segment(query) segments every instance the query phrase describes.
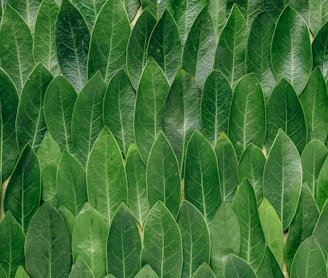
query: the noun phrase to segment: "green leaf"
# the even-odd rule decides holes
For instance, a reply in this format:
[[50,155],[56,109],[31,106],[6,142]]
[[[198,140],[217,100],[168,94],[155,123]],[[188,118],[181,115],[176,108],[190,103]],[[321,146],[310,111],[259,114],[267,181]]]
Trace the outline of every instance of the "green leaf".
[[183,260],[182,277],[192,277],[200,265],[204,262],[209,263],[210,255],[210,248],[211,246],[208,228],[205,220],[203,216],[192,204],[185,200],[184,200],[180,208],[180,209],[177,221],[179,228],[181,232],[183,251]]
[[146,182],[149,206],[149,207],[153,207],[157,201],[161,200],[166,207],[175,218],[179,211],[181,195],[181,186],[178,161],[170,144],[162,131],[160,131],[150,151],[146,168]]
[[266,103],[267,127],[267,135],[265,144],[268,150],[271,147],[279,129],[282,129],[290,138],[294,143],[301,154],[307,140],[307,134],[306,123],[303,110],[299,100],[293,88],[289,82],[284,79],[282,79],[273,90]]
[[214,145],[220,133],[223,132],[227,133],[229,113],[230,108],[232,100],[232,91],[230,87],[229,83],[225,76],[221,72],[217,70],[213,70],[209,75],[206,80],[203,87],[201,98],[201,114],[202,132],[211,143],[213,145]]
[[134,142],[134,137],[133,122],[135,102],[136,96],[135,92],[125,71],[121,70],[115,74],[109,83],[107,90],[104,97],[104,110],[103,114],[104,122],[112,132],[119,145],[121,150],[125,157],[126,157],[129,145]]
[[227,17],[227,1],[225,0],[208,0],[208,9],[213,22],[214,26],[216,30],[216,37],[218,41],[218,39],[226,21]]
[[151,34],[156,24],[156,20],[152,14],[148,9],[144,9],[137,21],[130,35],[129,41],[127,47],[127,70],[132,86],[136,89],[138,88],[140,79],[147,61],[147,56],[148,46]]
[[1,66],[13,80],[19,95],[21,92],[24,84],[34,67],[34,64],[32,50],[33,41],[31,33],[28,27],[21,16],[8,4],[3,15],[1,20],[0,43],[0,48]]
[[76,219],[73,230],[72,239],[72,254],[74,263],[76,263],[77,258],[81,256],[89,266],[93,272],[95,277],[101,277],[105,276],[106,272],[106,247],[105,243],[107,239],[108,229],[104,219],[101,214],[97,211],[90,205],[86,203],[80,212]]
[[249,182],[245,178],[240,185],[236,193],[233,203],[232,207],[238,218],[240,224],[241,240],[240,257],[246,260],[252,267],[255,271],[259,268],[264,256],[265,252],[265,246],[266,246],[264,234],[261,225],[259,217],[255,195],[253,188]]
[[308,2],[309,8],[309,12],[310,22],[309,26],[311,31],[315,37],[323,25],[327,22],[328,22],[328,8],[327,4],[328,4],[327,0],[322,0],[324,1],[310,1]]
[[69,278],[82,278],[80,277],[87,278],[95,278],[95,277],[92,271],[88,265],[83,258],[84,257],[79,256],[78,257],[75,263],[72,268],[72,270],[70,273]]
[[60,68],[58,62],[56,46],[55,29],[57,16],[59,11],[59,7],[55,1],[51,0],[43,0],[41,3],[36,20],[35,25],[35,29],[33,45],[33,49],[34,61],[37,63],[43,63],[48,70],[56,77],[60,72]]
[[182,60],[181,62],[182,50],[181,40],[179,32],[178,27],[173,17],[169,11],[165,11],[161,18],[157,24],[153,31],[149,42],[148,51],[148,57],[153,57],[158,64],[162,69],[166,76],[170,84],[172,84],[175,75],[179,68],[181,68]]
[[207,8],[204,8],[200,14],[197,17],[191,28],[186,41],[183,52],[182,67],[195,77],[195,79],[201,87],[202,87],[208,75],[212,71],[215,57],[216,37],[214,26]]
[[227,278],[240,278],[244,277],[251,278],[255,278],[257,277],[255,273],[250,264],[249,264],[243,259],[233,254],[230,254],[227,258],[224,268],[224,277]]
[[217,164],[215,152],[210,144],[200,132],[196,131],[192,135],[187,146],[185,166],[184,189],[185,199],[192,203],[203,214],[208,224],[212,220],[216,210],[221,202],[221,197],[219,180]]
[[215,214],[212,222],[209,228],[210,229],[211,245],[211,266],[215,274],[219,277],[223,277],[224,264],[228,255],[231,254],[239,255],[241,246],[241,233],[240,228],[239,221],[237,216],[231,207],[224,202],[222,202]]
[[112,220],[113,215],[119,204],[127,201],[127,180],[122,157],[119,148],[115,139],[110,131],[106,126],[104,128],[97,139],[91,151],[87,164],[87,181],[88,199],[91,205],[93,205],[100,213],[106,221],[109,227]]
[[125,50],[130,34],[130,25],[123,2],[122,1],[112,0],[108,0],[102,8],[100,12],[92,32],[89,54],[88,67],[88,77],[93,76],[98,70],[102,75],[106,83],[110,80],[113,75],[120,69],[125,68],[126,60],[126,54]]
[[10,211],[5,214],[5,217],[1,220],[0,225],[0,244],[1,248],[0,257],[0,265],[3,269],[7,277],[14,277],[14,276],[19,265],[24,264],[24,247],[25,237],[24,232],[21,226],[20,226],[12,215]]
[[61,149],[65,148],[69,150],[71,146],[71,129],[73,109],[75,101],[76,101],[77,95],[73,87],[70,83],[65,77],[61,76],[56,76],[50,83],[46,91],[44,98],[44,117],[46,124],[48,130],[51,135],[58,144]]
[[73,232],[73,229],[75,221],[75,217],[66,207],[62,206],[61,205],[58,209],[58,211],[62,217],[65,223],[70,235],[71,236]]
[[161,278],[181,277],[183,260],[182,253],[182,242],[180,232],[178,226],[173,217],[165,206],[161,201],[158,201],[150,211],[146,219],[144,227],[144,237],[143,248],[141,256],[141,266],[149,264]]
[[227,6],[228,10],[230,10],[232,5],[238,5],[238,7],[245,18],[248,25],[249,26],[251,26],[253,22],[254,18],[256,18],[258,14],[265,12],[267,8],[265,2],[267,1],[257,0],[246,0],[248,1],[242,0],[228,0]]
[[15,276],[15,278],[30,278],[30,276],[28,275],[23,267],[23,266],[20,265],[17,270]]
[[123,0],[125,4],[125,8],[127,12],[129,20],[132,21],[137,15],[138,11],[140,7],[140,1],[138,0]]
[[46,203],[40,207],[31,220],[29,227],[26,234],[25,247],[25,257],[26,255],[25,265],[27,273],[32,277],[68,277],[71,267],[71,254],[70,237],[65,223],[56,209]]
[[134,128],[135,132],[135,139],[142,161],[146,163],[151,147],[163,125],[163,115],[166,99],[169,92],[169,84],[162,70],[152,57],[150,58],[147,63],[143,72],[138,89],[137,94],[135,110]]
[[264,198],[261,203],[258,209],[259,216],[265,239],[267,246],[269,247],[281,269],[282,269],[284,262],[284,235],[279,217],[274,209],[268,200]]
[[328,133],[328,98],[325,81],[319,67],[315,68],[310,77],[309,81],[300,96],[301,103],[303,108],[308,132],[308,140],[317,139],[323,142],[326,140]]
[[321,70],[323,74],[325,80],[327,79],[328,75],[328,58],[326,54],[326,50],[328,46],[328,21],[319,31],[312,42],[313,66],[314,67],[318,66]]
[[71,151],[83,166],[85,167],[91,148],[102,129],[104,125],[103,122],[103,100],[106,88],[106,86],[99,72],[91,78],[78,96],[73,107],[72,122],[72,147]]
[[308,0],[289,0],[285,2],[287,3],[285,4],[289,4],[290,6],[291,7],[302,16],[308,27],[309,25],[309,2],[312,2]]
[[167,7],[169,2],[169,0],[154,1],[152,0],[141,0],[142,8],[144,9],[148,8],[151,12],[157,19],[158,20],[161,18]]
[[199,266],[199,267],[192,277],[195,278],[214,278],[216,277],[209,265],[205,263]]
[[0,263],[0,273],[1,277],[8,278],[6,271],[4,269]]
[[84,19],[78,10],[71,4],[69,0],[62,0],[62,3],[57,18],[55,29],[56,44],[58,60],[60,68],[64,76],[71,82],[75,89],[79,92],[87,81],[87,64],[89,47],[90,35],[88,27]]
[[256,273],[258,278],[284,278],[285,276],[271,251],[269,247],[267,247],[266,250],[265,255],[262,262],[260,267]]
[[136,278],[157,278],[159,277],[156,272],[152,269],[150,265],[146,264],[146,265],[141,268],[141,269],[135,277]]
[[181,173],[183,172],[183,167],[185,156],[185,151],[187,143],[194,130],[200,129],[200,97],[201,93],[199,88],[193,77],[183,69],[180,69],[177,73],[166,100],[163,123],[164,127],[164,131],[176,154],[178,159]]
[[328,199],[328,190],[327,186],[328,180],[328,157],[327,157],[324,162],[319,173],[317,182],[316,193],[316,198],[318,206],[320,210],[322,209],[325,203]]
[[314,235],[321,248],[324,253],[326,259],[327,261],[328,255],[328,239],[326,235],[327,235],[328,227],[328,220],[327,222],[328,216],[328,203],[327,201],[321,211],[320,215],[316,223],[315,227],[313,231],[313,235]]
[[248,32],[247,27],[247,23],[245,19],[239,9],[237,5],[234,5],[227,20],[226,24],[221,33],[216,51],[215,58],[215,63],[214,67],[222,71],[229,81],[231,87],[234,87],[235,83],[244,75],[245,71],[245,51],[247,43]]
[[4,202],[4,211],[9,210],[18,222],[23,228],[25,232],[33,215],[39,207],[40,201],[41,182],[39,161],[36,155],[30,145],[26,145],[20,155],[13,171],[5,191]]
[[287,229],[295,215],[301,191],[302,183],[302,170],[301,161],[297,149],[289,137],[280,129],[274,141],[266,162],[264,167],[263,182],[263,195],[269,201],[276,211],[281,220],[284,232]]
[[272,69],[277,80],[279,81],[283,78],[287,79],[295,89],[296,93],[299,95],[304,88],[310,75],[312,68],[312,61],[311,56],[312,56],[309,32],[305,22],[301,15],[288,5],[281,14],[275,28],[271,46],[271,63]]
[[326,277],[327,275],[326,265],[326,261],[323,253],[315,237],[311,236],[302,243],[296,253],[291,268],[290,277],[296,278],[299,277],[305,278],[312,277]]
[[256,77],[255,74],[248,74],[239,81],[234,92],[230,111],[228,129],[228,135],[233,145],[234,145],[238,159],[249,144],[253,143],[259,147],[261,147],[264,143],[266,132],[266,118],[264,98],[261,86]]
[[231,142],[227,136],[223,133],[221,133],[217,140],[216,144],[214,149],[216,154],[218,164],[218,168],[221,190],[222,196],[222,200],[229,204],[232,203],[234,196],[238,186],[238,175],[237,171],[238,163],[236,153],[234,148]]
[[138,272],[140,268],[141,240],[138,226],[136,220],[126,205],[122,204],[118,208],[113,218],[108,235],[107,246],[107,271],[117,277],[134,277]]

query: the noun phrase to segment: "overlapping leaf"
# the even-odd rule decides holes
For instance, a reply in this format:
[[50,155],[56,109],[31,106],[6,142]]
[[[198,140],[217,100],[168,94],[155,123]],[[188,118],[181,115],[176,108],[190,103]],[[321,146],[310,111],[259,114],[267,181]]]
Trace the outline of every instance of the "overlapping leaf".
[[318,176],[316,191],[316,199],[320,210],[322,209],[328,199],[328,190],[327,186],[328,180],[328,157],[327,157],[324,162]]
[[78,257],[70,273],[70,274],[69,278],[78,278],[82,277],[87,278],[95,278],[95,277],[92,271],[88,265],[85,261],[81,256],[78,256]]
[[243,259],[233,254],[230,254],[227,259],[224,268],[224,277],[227,278],[240,278],[244,277],[255,278],[257,277],[254,271],[250,265]]
[[317,35],[315,37],[312,43],[313,67],[319,66],[323,74],[325,80],[327,79],[328,75],[328,60],[325,54],[328,44],[328,21],[319,31]]
[[325,0],[321,1],[310,1],[308,2],[309,8],[309,12],[310,22],[309,26],[311,31],[314,36],[318,33],[322,26],[327,22],[328,22],[328,5],[327,7],[328,2]]
[[159,20],[163,14],[167,6],[168,6],[169,0],[154,1],[150,0],[142,0],[141,2],[143,10],[144,9],[149,9],[154,16]]

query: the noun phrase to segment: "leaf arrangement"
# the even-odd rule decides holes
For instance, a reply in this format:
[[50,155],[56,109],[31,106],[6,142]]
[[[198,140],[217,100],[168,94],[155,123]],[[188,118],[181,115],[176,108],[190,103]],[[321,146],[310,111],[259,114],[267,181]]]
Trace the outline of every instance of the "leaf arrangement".
[[328,1],[302,1],[162,0],[78,0],[9,0],[1,2],[0,54],[0,176],[1,180],[0,243],[0,277],[260,277],[327,277],[328,235],[328,98],[326,85],[328,76]]

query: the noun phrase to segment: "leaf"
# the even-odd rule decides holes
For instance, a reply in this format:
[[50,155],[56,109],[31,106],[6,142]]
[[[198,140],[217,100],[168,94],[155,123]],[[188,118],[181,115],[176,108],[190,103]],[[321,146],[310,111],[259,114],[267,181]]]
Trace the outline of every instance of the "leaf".
[[72,236],[75,220],[75,216],[65,207],[64,206],[60,206],[58,209],[58,211],[62,217],[64,221],[69,232],[70,236]]
[[223,133],[221,133],[216,142],[215,148],[214,148],[216,155],[218,164],[218,168],[220,183],[221,188],[222,198],[228,204],[232,203],[234,196],[238,186],[238,178],[237,171],[238,163],[236,153],[234,148],[231,142],[227,136]]
[[326,140],[328,133],[328,98],[325,81],[319,67],[317,67],[313,71],[307,84],[304,90],[300,95],[300,99],[304,112],[308,134],[308,140],[317,139],[323,142]]
[[280,129],[274,141],[266,162],[264,167],[263,182],[263,197],[267,198],[276,211],[282,223],[283,231],[287,229],[295,215],[301,191],[302,183],[302,172],[301,161],[297,150],[291,139],[287,136],[285,132]]
[[186,41],[183,52],[182,67],[195,77],[195,79],[200,86],[202,87],[208,75],[212,70],[214,62],[215,54],[216,40],[216,36],[213,24],[207,8],[204,8],[200,14],[197,17],[191,28]]
[[112,220],[113,215],[119,204],[127,201],[127,180],[122,157],[118,146],[112,134],[106,126],[104,128],[97,139],[90,153],[86,167],[88,199],[91,205],[97,209],[103,217],[108,225],[109,226]]
[[214,145],[220,133],[223,132],[227,133],[229,113],[230,108],[232,100],[232,91],[229,83],[225,76],[221,72],[217,70],[213,70],[209,75],[206,80],[203,87],[201,97],[201,114],[202,132],[211,143],[213,145]]
[[59,7],[55,1],[51,0],[43,0],[40,5],[36,19],[33,46],[33,51],[34,61],[37,63],[43,63],[48,70],[56,77],[60,72],[60,68],[58,62],[56,46],[55,28],[57,16],[59,11]]
[[138,11],[140,7],[140,1],[138,0],[124,0],[125,6],[125,8],[127,12],[129,20],[132,21],[137,15]]
[[284,235],[279,217],[274,209],[268,200],[264,198],[261,203],[258,209],[259,216],[266,243],[272,252],[273,255],[281,269],[283,268],[284,260]]
[[321,210],[323,207],[328,198],[328,191],[327,187],[328,179],[328,157],[327,157],[324,162],[319,173],[317,181],[316,194],[316,198],[319,209]]
[[141,266],[149,264],[160,277],[181,277],[183,260],[182,253],[182,245],[180,232],[178,226],[173,217],[161,201],[158,201],[151,209],[146,219],[144,227],[144,237],[143,248],[141,256]]
[[169,0],[154,1],[152,0],[142,0],[140,1],[143,9],[144,9],[148,8],[151,12],[157,19],[158,20],[161,18],[167,6],[168,6]]
[[157,201],[161,200],[166,207],[176,219],[179,210],[181,195],[181,186],[178,161],[170,144],[162,131],[160,131],[150,151],[146,167],[146,182],[149,206],[149,207],[153,207]]
[[162,69],[166,76],[170,84],[172,84],[174,77],[176,73],[181,67],[181,63],[182,49],[181,40],[179,32],[178,27],[173,17],[169,11],[165,11],[160,19],[156,25],[151,35],[148,48],[148,57],[153,57],[158,64]]
[[294,142],[300,154],[306,144],[307,134],[306,123],[302,107],[294,89],[288,81],[284,79],[282,79],[273,90],[266,103],[267,127],[266,146],[268,150],[271,147],[279,129],[282,129],[290,138]]
[[20,265],[17,270],[15,276],[15,278],[30,278],[30,276],[28,275],[23,267],[23,266]]
[[209,231],[205,220],[202,214],[192,204],[185,200],[184,200],[180,208],[180,209],[177,221],[181,234],[182,239],[183,255],[183,260],[182,277],[192,277],[195,273],[199,266],[204,262],[209,263],[210,255],[210,249],[211,245],[210,242]]
[[241,235],[239,221],[237,216],[232,208],[224,202],[222,202],[215,214],[212,222],[209,228],[210,232],[211,242],[211,266],[215,274],[219,277],[223,277],[224,267],[226,259],[230,253],[231,254],[240,255],[241,239]]
[[269,247],[267,247],[266,250],[265,255],[260,267],[256,273],[258,278],[284,278],[285,276],[271,251]]
[[25,259],[24,256],[24,247],[25,237],[24,232],[22,228],[15,219],[12,215],[10,211],[8,211],[3,218],[0,223],[0,244],[1,248],[0,257],[0,265],[3,269],[6,276],[4,277],[14,277],[16,271],[20,264],[24,264]]
[[312,43],[313,67],[317,67],[318,66],[321,70],[323,74],[324,79],[326,80],[328,76],[328,65],[327,67],[328,61],[326,53],[325,55],[328,45],[328,21],[319,31],[317,35],[315,37]]
[[230,10],[232,5],[238,5],[238,7],[245,18],[248,25],[249,26],[251,26],[253,22],[254,18],[256,18],[258,14],[259,14],[266,10],[267,8],[265,2],[267,1],[255,0],[246,1],[244,0],[228,0],[227,2],[228,10]]
[[104,98],[104,110],[103,114],[104,122],[112,132],[119,145],[122,152],[125,157],[126,157],[129,145],[134,142],[134,137],[133,122],[136,94],[130,82],[129,78],[126,73],[122,70],[118,71],[110,81],[106,92]]
[[5,192],[4,199],[4,211],[9,210],[18,222],[23,228],[25,232],[33,215],[39,207],[40,201],[41,182],[39,161],[36,155],[30,145],[26,145],[20,155],[12,173]]
[[33,41],[31,33],[28,27],[21,16],[8,4],[1,19],[0,44],[0,48],[1,66],[11,78],[17,89],[19,96],[21,92],[25,82],[33,69],[34,65],[32,50]]
[[63,220],[57,210],[50,205],[46,203],[39,208],[31,220],[29,227],[26,234],[25,247],[25,257],[26,255],[25,265],[27,273],[32,277],[67,277],[69,274],[71,266],[71,249],[69,233]]
[[146,167],[141,160],[141,159],[135,144],[131,144],[128,150],[125,167],[126,169],[127,180],[128,190],[128,205],[131,211],[141,225],[144,221],[149,209],[147,189],[146,182]]
[[8,277],[7,274],[1,264],[0,265],[0,271],[1,277],[7,278]]
[[65,77],[61,76],[56,76],[50,83],[45,93],[44,100],[44,117],[48,131],[57,143],[61,149],[65,148],[68,150],[70,149],[72,144],[71,139],[71,130],[73,109],[75,101],[76,101],[77,95],[73,87],[70,83]]
[[309,2],[312,2],[308,0],[289,0],[288,3],[290,6],[291,7],[302,16],[307,25],[309,26]]
[[58,62],[62,73],[72,84],[77,92],[81,91],[87,81],[87,65],[90,36],[88,27],[84,19],[78,10],[71,4],[69,0],[62,0],[62,2],[57,18],[55,29],[56,46],[57,50]]
[[312,236],[305,240],[300,246],[298,250],[295,255],[291,269],[291,277],[300,277],[304,278],[311,277],[327,277],[326,263],[324,255],[317,241],[314,236]]
[[162,127],[163,116],[166,98],[169,92],[169,84],[162,70],[152,57],[150,58],[147,63],[143,72],[138,89],[137,94],[135,109],[134,127],[135,133],[135,141],[142,160],[145,163],[148,157],[150,149],[158,134]]
[[239,9],[237,5],[234,5],[231,11],[224,28],[221,33],[216,51],[214,68],[220,70],[227,78],[229,82],[231,87],[234,87],[236,82],[244,75],[245,59],[245,49],[246,49],[248,33],[246,21]]
[[310,1],[308,2],[309,8],[309,14],[310,22],[309,26],[311,31],[315,37],[323,25],[327,22],[328,22],[328,10],[327,6],[328,2],[325,0],[321,1]]
[[142,75],[145,66],[147,62],[147,56],[148,46],[151,34],[154,28],[156,23],[156,19],[148,9],[144,9],[137,21],[130,35],[127,47],[127,72],[129,76],[132,86],[136,89],[138,88],[140,79]]
[[106,86],[99,72],[88,81],[88,82],[76,99],[73,109],[72,120],[72,125],[71,129],[72,133],[72,152],[84,168],[85,167],[89,153],[96,139],[104,126],[103,121],[103,100],[106,88]]
[[78,278],[82,277],[87,278],[95,278],[95,277],[92,271],[88,265],[85,261],[81,256],[78,256],[78,257],[75,263],[72,268],[72,270],[70,273],[69,278]]
[[150,265],[146,264],[146,265],[141,268],[141,269],[135,277],[136,278],[145,278],[143,277],[152,278],[157,278],[159,277],[156,272],[152,269]]
[[76,219],[73,230],[72,239],[72,251],[73,261],[75,264],[77,259],[80,255],[83,258],[93,272],[95,277],[101,277],[105,276],[106,272],[106,247],[105,243],[107,239],[108,229],[104,219],[99,212],[95,210],[92,206],[86,203],[80,212]]
[[185,157],[185,151],[187,143],[194,130],[200,129],[200,98],[201,92],[194,78],[188,73],[182,69],[176,73],[175,79],[171,87],[166,100],[163,123],[163,129],[174,150],[179,162],[180,170],[181,174],[183,171]]
[[141,240],[139,231],[136,219],[134,217],[126,205],[122,204],[118,208],[113,218],[109,231],[107,243],[107,271],[117,277],[134,277],[138,272],[140,268]]
[[294,88],[298,96],[304,88],[310,75],[312,67],[311,48],[309,32],[305,22],[301,15],[294,10],[288,4],[280,16],[275,29],[271,46],[271,66],[277,81],[279,81],[284,78],[289,81]]
[[266,132],[266,118],[264,98],[261,86],[254,74],[248,74],[239,81],[234,92],[230,111],[228,129],[228,135],[235,149],[238,159],[242,153],[250,143],[253,143],[259,147],[261,147],[264,143]]
[[327,201],[322,209],[313,231],[313,235],[314,235],[322,250],[325,256],[325,257],[327,261],[328,255],[328,241],[326,236],[328,229],[328,224],[327,226],[328,220],[327,222],[328,214],[328,203]]
[[192,203],[203,214],[208,224],[212,220],[217,209],[221,202],[221,196],[218,172],[215,153],[211,145],[201,133],[196,130],[192,135],[187,146],[185,166],[184,189],[185,199]]
[[203,263],[197,270],[192,277],[195,278],[214,278],[216,277],[209,265],[205,263]]
[[227,1],[225,0],[209,0],[208,3],[208,9],[213,22],[214,26],[216,30],[216,37],[218,41],[221,32],[223,28],[226,21],[227,15]]
[[241,240],[240,257],[247,261],[252,267],[255,271],[259,268],[264,256],[265,250],[265,239],[263,231],[261,225],[259,217],[255,195],[253,188],[248,181],[244,179],[240,185],[236,193],[233,203],[232,207],[239,220],[241,236]]
[[125,68],[126,60],[126,54],[125,50],[130,34],[130,25],[124,5],[123,1],[111,0],[106,1],[99,14],[92,32],[89,54],[88,67],[88,77],[93,76],[98,70],[102,75],[106,83],[110,80],[113,75],[120,69]]
[[227,278],[233,278],[242,277],[255,278],[257,277],[255,273],[250,264],[249,264],[243,259],[233,254],[230,254],[227,258],[224,268],[224,277]]

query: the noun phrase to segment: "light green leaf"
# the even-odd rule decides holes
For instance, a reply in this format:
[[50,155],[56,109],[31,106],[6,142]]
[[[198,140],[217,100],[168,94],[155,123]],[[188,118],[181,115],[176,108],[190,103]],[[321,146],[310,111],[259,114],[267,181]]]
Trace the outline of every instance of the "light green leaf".
[[87,278],[95,278],[95,277],[92,271],[88,265],[83,258],[84,257],[79,256],[78,257],[75,263],[72,267],[72,271],[70,273],[69,278],[82,278],[80,277]]
[[91,205],[92,205],[98,210],[105,220],[108,226],[110,225],[114,213],[120,203],[127,201],[127,180],[122,157],[117,142],[108,128],[105,126],[97,139],[90,153],[87,164],[87,181],[88,199]]
[[318,206],[320,210],[322,209],[325,203],[328,199],[328,190],[327,186],[328,182],[328,157],[327,157],[324,162],[319,173],[317,181],[316,194],[316,199]]
[[304,88],[310,75],[312,68],[312,56],[309,32],[305,22],[301,15],[288,5],[281,14],[275,28],[271,46],[271,63],[272,69],[277,80],[279,81],[283,78],[287,79],[295,89],[296,93],[299,95]]
[[264,167],[263,182],[263,195],[269,201],[276,211],[281,220],[283,231],[287,229],[295,215],[301,191],[302,183],[302,170],[301,161],[297,150],[291,139],[287,136],[285,132],[280,129],[274,141],[271,149]]
[[214,26],[216,30],[216,36],[217,40],[218,40],[227,18],[227,1],[225,0],[208,0],[208,9],[213,22]]
[[234,92],[230,111],[228,129],[228,135],[235,149],[238,159],[249,144],[253,143],[261,148],[264,143],[266,132],[266,118],[264,98],[260,83],[258,81],[255,74],[248,74],[239,81]]
[[95,277],[101,277],[105,276],[106,272],[106,245],[105,243],[107,239],[108,229],[104,219],[101,214],[97,211],[90,205],[86,203],[80,212],[76,219],[73,230],[72,239],[72,252],[73,260],[74,264],[79,256],[81,256],[89,266],[93,272]]
[[27,273],[32,277],[40,278],[45,277],[68,277],[71,266],[71,254],[70,237],[65,223],[56,209],[46,203],[40,207],[31,220],[29,227],[26,234],[25,247],[25,257],[26,255],[25,265]]
[[285,276],[271,251],[269,247],[267,247],[266,250],[265,255],[262,262],[260,267],[256,273],[258,278],[284,278]]
[[31,33],[28,27],[21,16],[8,4],[3,15],[1,20],[0,43],[0,48],[1,66],[12,79],[17,89],[19,96],[21,92],[25,82],[33,69],[34,65],[32,49],[33,41]]
[[199,266],[199,267],[192,277],[195,278],[216,278],[216,277],[209,265],[205,263]]
[[326,54],[326,50],[328,46],[328,21],[319,31],[312,42],[313,66],[314,67],[318,66],[321,70],[323,74],[325,80],[327,80],[328,74],[328,59]]
[[28,275],[23,267],[23,266],[20,265],[17,270],[15,276],[15,278],[30,278],[30,276]]
[[142,160],[145,164],[147,160],[151,147],[163,125],[163,116],[166,98],[169,92],[169,84],[162,70],[152,57],[150,58],[147,63],[143,72],[138,89],[135,108],[134,131],[135,129],[135,141]]
[[132,21],[137,15],[138,11],[140,7],[140,1],[138,0],[123,0],[125,4],[125,8],[127,12],[129,20]]
[[309,9],[310,24],[309,25],[311,32],[315,37],[323,25],[327,22],[328,22],[328,2],[327,0],[324,0],[320,1],[308,1]]
[[327,235],[328,229],[328,220],[327,222],[328,216],[328,203],[327,201],[321,211],[320,215],[316,223],[315,227],[313,231],[313,235],[314,235],[321,248],[324,253],[324,254],[327,261],[328,255],[328,239],[326,235]]
[[232,98],[232,91],[229,83],[225,76],[221,72],[217,70],[213,70],[209,75],[206,80],[203,87],[202,91],[201,100],[201,112],[202,132],[211,143],[213,145],[214,145],[220,133],[223,132],[227,133],[229,114]]
[[212,220],[214,215],[221,201],[221,196],[218,172],[216,157],[215,153],[211,145],[201,133],[196,130],[192,135],[187,146],[185,166],[184,189],[185,199],[192,203],[203,215],[209,224]]
[[136,278],[143,278],[147,277],[148,278],[157,278],[159,277],[156,272],[152,269],[150,265],[146,264],[146,265],[141,268],[141,269],[135,277]]
[[107,271],[117,277],[134,277],[138,272],[140,268],[141,240],[138,226],[136,220],[126,205],[122,204],[118,208],[113,218],[109,231],[107,242]]
[[62,0],[62,2],[57,18],[55,30],[56,46],[59,65],[63,74],[72,84],[79,93],[87,81],[87,64],[89,47],[90,35],[88,27],[84,19],[78,10],[71,4],[69,0]]
[[141,0],[142,8],[144,9],[148,8],[151,12],[157,19],[158,20],[160,19],[165,11],[166,7],[168,6],[169,0],[153,1],[155,0]]
[[181,232],[183,251],[183,260],[182,277],[192,277],[200,265],[204,262],[209,263],[210,255],[210,248],[211,246],[208,228],[205,220],[202,214],[192,204],[185,200],[184,200],[180,208],[180,209],[177,221]]
[[141,266],[149,264],[161,278],[181,277],[183,260],[182,253],[182,242],[180,232],[177,224],[173,217],[161,201],[158,201],[150,211],[146,219],[144,227],[144,237],[143,248],[141,256]]
[[224,277],[227,278],[240,278],[244,277],[251,278],[255,278],[257,277],[255,273],[250,264],[249,264],[243,259],[233,254],[230,254],[227,258],[224,268]]

